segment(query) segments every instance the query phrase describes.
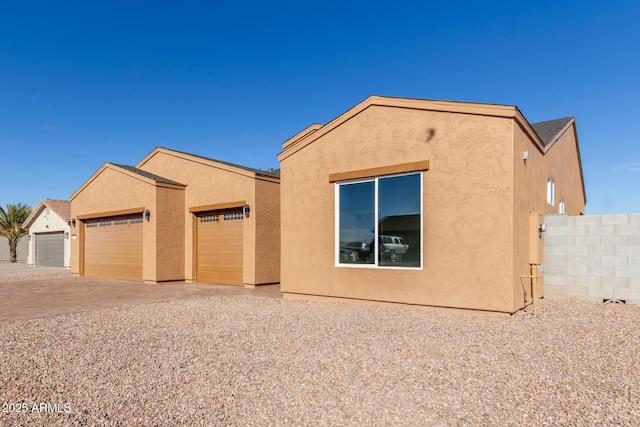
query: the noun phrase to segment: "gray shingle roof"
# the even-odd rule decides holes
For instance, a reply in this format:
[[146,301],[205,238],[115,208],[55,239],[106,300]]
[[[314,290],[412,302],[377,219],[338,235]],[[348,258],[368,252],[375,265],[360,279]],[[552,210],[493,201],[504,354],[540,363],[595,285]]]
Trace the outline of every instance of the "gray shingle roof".
[[117,164],[111,163],[113,165],[137,174],[144,177],[151,179],[157,182],[169,184],[176,185],[184,186],[184,184],[156,175],[142,170],[131,166]]
[[207,157],[199,155],[181,151],[167,148],[163,147],[159,147],[167,150],[199,158],[210,161],[212,161],[234,167],[238,168],[262,175],[280,178],[280,169],[275,169],[265,170],[257,169],[236,164]]
[[565,118],[558,119],[536,123],[531,125],[542,141],[545,146],[555,138],[558,134],[574,117],[567,117]]

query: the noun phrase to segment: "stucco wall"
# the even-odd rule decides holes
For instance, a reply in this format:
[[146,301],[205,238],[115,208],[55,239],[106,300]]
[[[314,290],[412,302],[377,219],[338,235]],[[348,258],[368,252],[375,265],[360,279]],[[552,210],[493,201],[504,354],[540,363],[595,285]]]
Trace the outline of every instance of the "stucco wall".
[[255,193],[256,205],[257,207],[252,214],[255,218],[256,226],[256,248],[255,252],[256,276],[256,283],[275,283],[280,282],[281,243],[280,206],[280,185],[269,181],[257,180]]
[[[524,275],[531,275],[528,254],[529,235],[528,230],[528,213],[533,212],[542,214],[558,212],[558,204],[560,200],[565,201],[565,213],[576,215],[585,212],[585,199],[582,187],[581,174],[577,150],[574,127],[570,127],[550,148],[546,153],[528,136],[520,125],[514,122],[513,167],[514,182],[513,227],[513,303],[514,309],[518,309],[531,302],[530,280],[519,276]],[[547,181],[550,177],[555,181],[555,205],[547,204]],[[542,296],[544,292],[543,280],[538,280],[537,295]],[[527,150],[529,154],[529,160],[523,160],[523,154]]]
[[186,192],[182,189],[167,188],[159,187],[157,191],[155,210],[151,212],[156,218],[156,256],[158,261],[157,266],[157,281],[177,281],[184,280],[184,261],[185,255],[184,222],[185,209],[184,202]]
[[[267,191],[270,195],[279,185],[278,180],[266,181],[264,186],[258,189],[253,173],[224,165],[213,166],[210,161],[193,157],[188,157],[170,152],[159,151],[137,165],[141,169],[168,178],[186,185],[184,200],[185,206],[182,219],[184,226],[184,278],[189,281],[196,280],[195,249],[195,225],[194,216],[188,210],[196,207],[243,201],[250,205],[253,214],[243,220],[243,282],[250,285],[279,282],[276,271],[273,267],[273,261],[260,255],[273,245],[267,239],[256,241],[256,218],[260,219],[264,214],[268,222],[274,222],[269,219],[277,207],[271,202],[268,193],[265,197],[267,204],[258,203],[256,195],[257,191]],[[267,264],[255,266],[264,259]]]
[[[23,236],[18,242],[17,249],[17,254],[16,252],[18,262],[26,262],[28,258],[29,250],[29,240],[27,236]],[[8,241],[5,236],[0,236],[0,262],[9,261],[10,257],[9,245]]]
[[[377,106],[372,106],[290,156],[281,156],[282,180],[282,292],[289,293],[505,312],[513,311],[513,275],[511,266],[512,156],[512,119],[505,118]],[[401,164],[423,160],[430,160],[430,170],[423,173],[423,201],[424,265],[422,270],[351,268],[335,266],[335,224],[334,185],[328,182],[328,174]]]
[[545,215],[547,227],[545,242],[545,298],[558,299],[574,298],[591,301],[614,300],[624,300],[628,303],[640,304],[640,214],[633,214],[572,216],[568,215]]
[[[114,169],[106,168],[96,175],[87,185],[71,199],[71,214],[73,219],[85,215],[97,216],[102,213],[141,207],[152,209],[156,206],[156,187],[145,180],[136,178]],[[158,280],[156,258],[156,230],[158,215],[153,214],[150,221],[143,221],[143,281],[154,282]],[[71,273],[82,274],[82,259],[83,225],[79,219],[70,232],[78,237],[71,240],[72,257],[71,262]]]
[[64,240],[64,254],[63,258],[65,267],[69,268],[71,264],[70,237],[69,238],[70,227],[62,218],[45,206],[35,220],[31,224],[29,228],[29,233],[32,237],[29,239],[29,250],[28,263],[32,265],[35,264],[36,258],[36,250],[35,243],[36,239],[34,235],[38,233],[65,232],[67,233]]

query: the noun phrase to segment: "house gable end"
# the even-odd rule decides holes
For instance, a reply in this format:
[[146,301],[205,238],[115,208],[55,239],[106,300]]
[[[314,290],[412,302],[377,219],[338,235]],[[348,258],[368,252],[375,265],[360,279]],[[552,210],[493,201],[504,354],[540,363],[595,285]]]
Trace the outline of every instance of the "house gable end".
[[573,139],[575,142],[575,147],[583,195],[585,203],[586,204],[587,198],[579,145],[577,131],[574,117],[565,117],[567,118],[556,119],[532,124],[531,127],[536,133],[538,135],[544,146],[542,151],[543,155],[550,151],[562,138],[567,132],[572,131],[573,133]]
[[485,115],[497,117],[518,118],[517,107],[493,104],[470,103],[449,101],[439,101],[404,98],[383,97],[374,95],[368,98],[323,126],[319,125],[312,125],[283,143],[283,150],[278,157],[281,162],[287,158],[358,115],[370,107],[375,106],[435,111],[463,114]]
[[70,208],[70,202],[61,200],[46,199],[39,202],[37,206],[33,209],[31,213],[23,223],[23,227],[28,228],[32,225],[46,208],[48,208],[58,216],[61,220],[66,222],[71,219]]
[[[113,171],[127,176],[153,186],[162,186],[174,188],[183,188],[185,185],[162,178],[160,181],[153,178],[153,174],[143,173],[139,173],[145,171],[134,171],[135,168],[109,163],[105,163],[102,167],[97,170],[83,185],[70,196],[70,201],[72,201],[82,192],[95,180],[107,170]],[[162,177],[154,176],[158,179]]]
[[[279,182],[280,170],[276,169],[265,171],[242,166],[197,155],[169,149],[162,147],[157,147],[137,164],[136,168],[144,171],[146,165],[154,156],[161,155],[165,155],[169,157],[178,158],[233,173],[243,176],[256,179],[257,178],[264,179],[276,182]],[[164,173],[171,173],[169,170]]]

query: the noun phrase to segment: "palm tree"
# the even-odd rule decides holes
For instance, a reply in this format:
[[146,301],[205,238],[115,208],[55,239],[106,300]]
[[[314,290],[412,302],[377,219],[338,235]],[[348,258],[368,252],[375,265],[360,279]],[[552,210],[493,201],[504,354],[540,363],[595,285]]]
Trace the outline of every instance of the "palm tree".
[[10,252],[10,262],[17,262],[17,245],[20,238],[28,234],[28,229],[23,228],[22,225],[29,215],[32,209],[26,205],[19,203],[15,205],[7,203],[6,206],[6,210],[0,206],[0,235],[5,236],[8,240]]

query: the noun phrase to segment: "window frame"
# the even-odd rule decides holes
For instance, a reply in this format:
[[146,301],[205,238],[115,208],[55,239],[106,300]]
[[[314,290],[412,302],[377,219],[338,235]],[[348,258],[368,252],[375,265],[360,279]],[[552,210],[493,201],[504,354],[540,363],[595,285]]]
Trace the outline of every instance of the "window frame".
[[[424,171],[414,171],[401,173],[340,181],[334,181],[334,266],[342,268],[371,269],[404,270],[418,271],[424,269]],[[378,219],[379,211],[379,179],[400,177],[410,175],[419,175],[420,221],[420,245],[419,266],[403,266],[379,265],[379,260],[376,252],[373,264],[343,263],[340,262],[340,186],[345,185],[368,182],[374,182],[374,216],[375,220],[374,229],[374,241],[376,244],[376,249],[379,242],[379,223]]]
[[555,183],[553,179],[549,178],[548,177],[547,186],[547,203],[552,206],[555,206]]

